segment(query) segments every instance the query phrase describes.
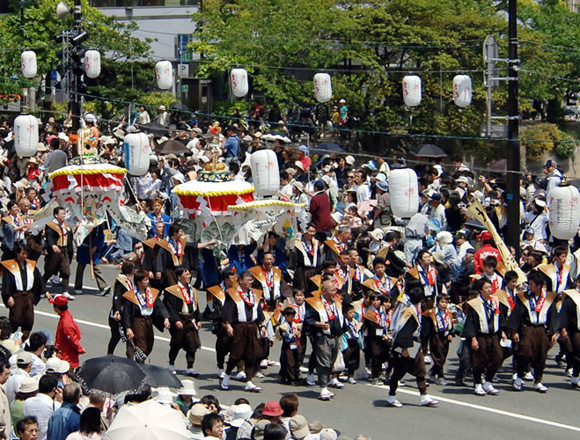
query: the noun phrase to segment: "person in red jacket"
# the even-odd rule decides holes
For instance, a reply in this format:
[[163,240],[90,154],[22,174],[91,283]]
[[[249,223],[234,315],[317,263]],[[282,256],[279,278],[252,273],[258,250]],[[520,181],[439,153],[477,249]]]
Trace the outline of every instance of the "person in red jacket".
[[55,339],[55,345],[58,352],[58,357],[69,362],[71,368],[75,369],[79,367],[79,355],[86,352],[80,344],[81,334],[80,329],[74,319],[68,308],[68,299],[60,294],[51,301],[55,312],[60,316],[57,327]]
[[475,273],[480,274],[484,273],[484,263],[485,259],[489,256],[494,256],[498,262],[502,261],[501,255],[498,249],[493,246],[493,236],[489,231],[485,230],[477,237],[481,239],[483,244],[481,248],[475,252],[474,257],[474,267]]
[[331,212],[330,201],[328,195],[324,190],[324,183],[318,179],[314,184],[314,188],[315,192],[311,200],[309,209],[311,216],[311,221],[315,226],[318,234],[325,233],[327,239],[334,226],[331,216]]

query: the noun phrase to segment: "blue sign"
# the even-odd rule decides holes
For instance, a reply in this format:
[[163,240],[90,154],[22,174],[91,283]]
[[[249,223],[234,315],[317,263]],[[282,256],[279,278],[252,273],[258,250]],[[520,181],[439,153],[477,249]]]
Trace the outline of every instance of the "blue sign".
[[190,61],[190,53],[187,47],[190,42],[191,38],[191,34],[177,34],[177,44],[175,49],[176,53],[175,52],[175,57],[179,63],[188,62]]

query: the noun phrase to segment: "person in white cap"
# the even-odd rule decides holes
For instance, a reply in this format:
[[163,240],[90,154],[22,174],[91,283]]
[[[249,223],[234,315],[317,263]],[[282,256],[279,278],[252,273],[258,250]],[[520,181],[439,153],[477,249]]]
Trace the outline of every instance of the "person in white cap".
[[17,368],[13,370],[10,376],[4,385],[4,390],[11,405],[14,400],[16,393],[19,392],[19,388],[23,380],[30,377],[30,372],[32,367],[33,358],[31,352],[22,351],[17,356]]
[[524,215],[524,221],[528,223],[527,228],[533,230],[535,240],[542,241],[547,240],[547,236],[546,227],[549,221],[549,217],[546,208],[547,204],[545,200],[541,198],[536,198],[528,205],[528,210]]
[[163,126],[169,127],[170,123],[170,117],[169,113],[166,112],[166,108],[164,105],[160,105],[158,109],[159,112],[154,121]]

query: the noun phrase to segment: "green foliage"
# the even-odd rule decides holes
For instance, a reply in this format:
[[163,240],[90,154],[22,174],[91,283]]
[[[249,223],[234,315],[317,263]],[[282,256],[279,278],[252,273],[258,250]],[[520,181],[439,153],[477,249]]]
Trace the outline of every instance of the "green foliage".
[[[497,34],[506,27],[504,21],[497,17],[491,1],[455,0],[394,0],[387,2],[380,0],[357,0],[346,3],[335,0],[275,0],[205,0],[203,12],[194,15],[194,21],[199,23],[197,38],[191,45],[192,50],[204,54],[198,71],[201,77],[220,77],[235,67],[244,67],[252,80],[252,90],[258,95],[284,106],[300,105],[309,107],[314,105],[312,78],[317,71],[328,71],[332,75],[334,101],[345,98],[351,114],[360,118],[359,129],[370,131],[471,135],[479,135],[485,112],[485,95],[480,75],[471,73],[474,83],[474,100],[472,106],[464,110],[457,109],[452,100],[452,78],[463,71],[482,69],[482,43],[488,34]],[[404,76],[416,71],[423,80],[423,103],[415,109],[407,109],[403,104],[401,83]],[[369,141],[377,141],[376,136],[369,134]]]
[[156,111],[160,105],[164,105],[167,109],[174,100],[172,93],[168,92],[162,92],[156,91],[140,96],[139,102],[145,106]]
[[[16,13],[0,16],[0,38],[3,44],[3,50],[0,54],[3,76],[20,75],[20,54],[23,50],[30,49],[36,51],[39,74],[47,74],[60,63],[56,53],[63,47],[55,42],[55,37],[64,30],[73,28],[73,15],[61,21],[56,15],[56,6],[60,0],[30,0],[24,9],[24,36],[21,35],[19,1],[11,0],[15,7]],[[111,96],[122,98],[136,98],[140,96],[139,92],[126,94],[125,79],[130,83],[132,78],[141,74],[136,71],[123,70],[121,66],[127,64],[133,67],[131,60],[148,58],[151,52],[150,44],[153,40],[149,38],[142,39],[131,36],[131,32],[138,28],[134,22],[122,23],[104,15],[95,8],[88,6],[88,0],[82,0],[82,27],[90,35],[83,47],[94,48],[101,52],[103,68],[112,67],[117,73],[115,82],[123,87],[104,89]],[[152,70],[147,70],[148,79],[143,84],[153,83],[156,78]],[[99,94],[99,88],[90,89],[90,93]],[[103,83],[112,82],[110,78],[100,78]],[[137,89],[142,86],[134,82],[133,88]]]
[[555,147],[562,139],[561,133],[556,124],[546,123],[541,123],[539,124],[531,125],[526,130],[521,133],[521,144],[526,150],[526,154],[529,159],[536,161],[542,160],[544,154],[553,150]]
[[558,158],[562,159],[566,159],[572,157],[576,150],[578,143],[574,138],[567,133],[561,130],[561,141],[556,144],[554,150]]

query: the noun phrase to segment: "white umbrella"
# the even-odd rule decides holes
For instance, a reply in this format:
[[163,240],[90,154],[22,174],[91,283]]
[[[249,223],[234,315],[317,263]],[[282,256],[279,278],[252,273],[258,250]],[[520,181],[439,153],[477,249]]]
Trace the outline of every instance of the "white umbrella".
[[134,405],[123,405],[107,431],[107,437],[111,440],[187,440],[189,437],[181,412],[163,405],[153,400],[149,400],[142,403]]

